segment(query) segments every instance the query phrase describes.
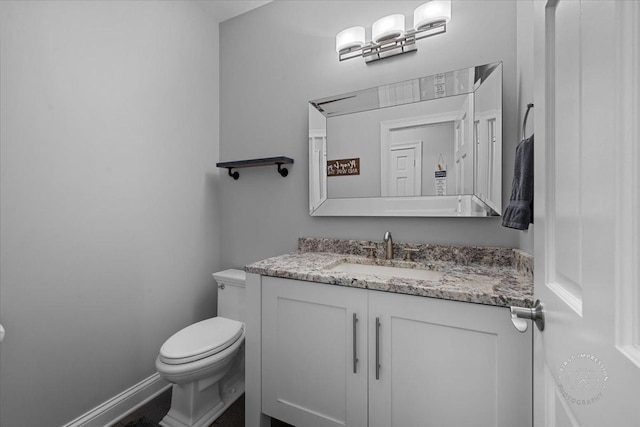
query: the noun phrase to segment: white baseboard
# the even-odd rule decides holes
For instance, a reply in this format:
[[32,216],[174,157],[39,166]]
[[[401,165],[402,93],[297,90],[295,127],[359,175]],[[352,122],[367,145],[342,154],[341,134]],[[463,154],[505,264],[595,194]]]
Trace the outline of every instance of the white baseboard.
[[171,384],[162,379],[157,372],[144,380],[110,399],[62,427],[105,427],[110,426],[137,409],[169,388]]

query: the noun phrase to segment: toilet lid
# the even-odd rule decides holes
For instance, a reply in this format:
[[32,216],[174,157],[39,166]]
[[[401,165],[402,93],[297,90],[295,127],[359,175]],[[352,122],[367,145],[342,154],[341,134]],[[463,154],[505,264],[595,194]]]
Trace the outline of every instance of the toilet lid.
[[163,345],[160,350],[160,358],[164,363],[171,364],[181,364],[190,362],[204,358],[218,353],[227,348],[240,338],[244,329],[244,323],[222,317],[214,317],[191,325],[179,331],[170,337]]

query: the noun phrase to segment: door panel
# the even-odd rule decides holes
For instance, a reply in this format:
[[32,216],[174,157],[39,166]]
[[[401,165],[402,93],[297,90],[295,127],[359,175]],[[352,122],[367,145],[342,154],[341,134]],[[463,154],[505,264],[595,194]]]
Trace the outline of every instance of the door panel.
[[[406,426],[415,425],[417,420],[429,420],[429,425],[475,425],[479,420],[483,420],[482,425],[497,426],[497,335],[482,331],[451,327],[446,325],[399,317],[390,316],[390,343],[387,351],[390,372],[392,404],[391,426]],[[470,402],[466,411],[450,412],[452,396],[459,401]]]
[[553,198],[549,200],[548,213],[549,226],[555,230],[549,237],[548,251],[550,282],[554,282],[560,292],[566,292],[574,297],[578,315],[581,311],[581,282],[580,275],[582,258],[580,245],[574,244],[580,240],[582,225],[580,190],[582,184],[580,162],[583,143],[580,130],[581,111],[579,102],[580,96],[580,38],[579,1],[563,1],[557,5],[553,13],[550,9],[549,32],[555,35],[550,61],[555,64],[551,71],[555,92],[553,100],[554,110],[560,112],[560,117],[555,121],[551,140],[558,142],[549,153],[549,159],[554,165],[554,173],[549,177],[552,182]]
[[[346,420],[346,411],[343,403],[346,399],[346,388],[337,386],[334,393],[324,393],[322,399],[318,398],[318,390],[323,391],[344,383],[347,362],[343,351],[329,351],[329,349],[344,349],[348,330],[344,326],[344,320],[347,316],[347,308],[308,302],[279,296],[277,303],[277,336],[275,340],[279,353],[277,371],[282,373],[278,379],[277,399],[284,404],[305,408],[313,407],[314,412],[323,417],[342,421]],[[309,340],[309,324],[324,325],[321,329],[314,332],[314,340]],[[317,372],[322,372],[322,376],[317,376]]]

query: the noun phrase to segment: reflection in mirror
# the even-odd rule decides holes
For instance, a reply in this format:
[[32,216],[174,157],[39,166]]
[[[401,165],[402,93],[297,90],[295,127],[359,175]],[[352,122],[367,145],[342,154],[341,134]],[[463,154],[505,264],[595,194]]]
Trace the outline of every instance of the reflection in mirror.
[[315,215],[400,216],[477,216],[498,215],[501,209],[501,63],[454,71],[309,102],[310,214]]
[[502,92],[502,81],[501,74],[491,72],[475,91],[475,98],[473,130],[473,136],[475,144],[477,157],[475,175],[475,194],[493,210],[499,213],[501,212],[501,196],[502,188],[501,175],[502,153],[502,110],[501,106]]

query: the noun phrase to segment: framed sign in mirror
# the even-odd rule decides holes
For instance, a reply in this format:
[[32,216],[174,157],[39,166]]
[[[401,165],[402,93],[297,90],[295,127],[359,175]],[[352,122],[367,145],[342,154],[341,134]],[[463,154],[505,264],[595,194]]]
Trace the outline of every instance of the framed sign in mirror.
[[497,216],[501,211],[502,179],[502,62],[497,62],[310,101],[309,112],[310,214],[316,216]]

